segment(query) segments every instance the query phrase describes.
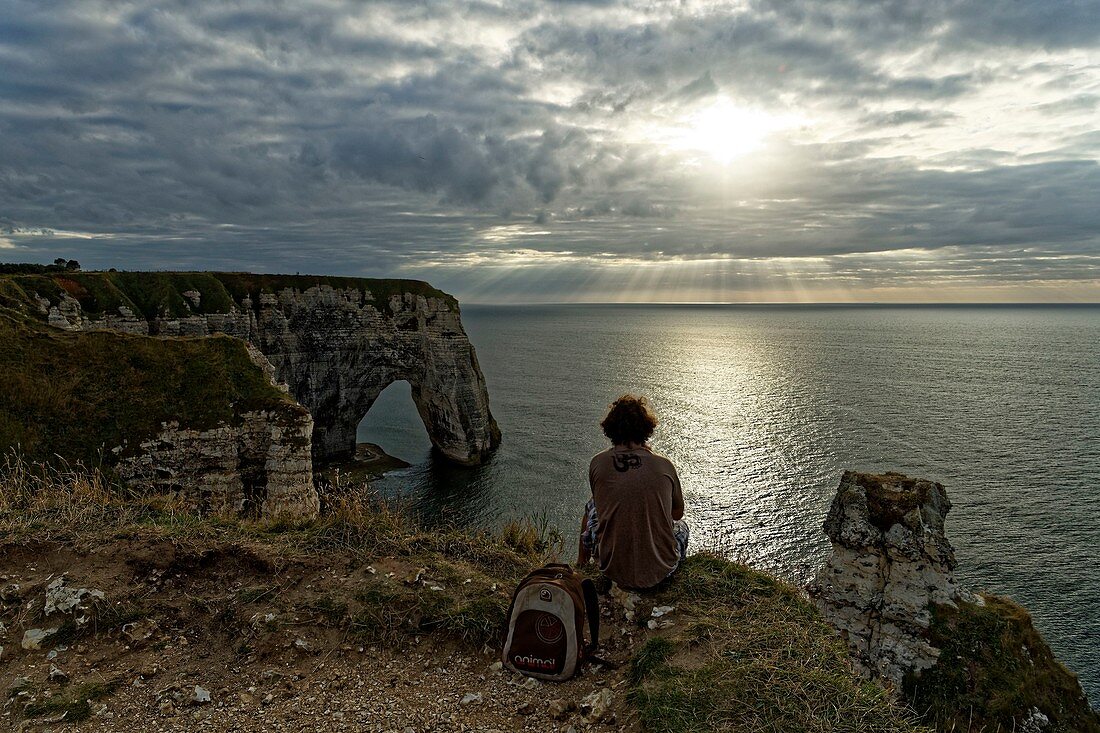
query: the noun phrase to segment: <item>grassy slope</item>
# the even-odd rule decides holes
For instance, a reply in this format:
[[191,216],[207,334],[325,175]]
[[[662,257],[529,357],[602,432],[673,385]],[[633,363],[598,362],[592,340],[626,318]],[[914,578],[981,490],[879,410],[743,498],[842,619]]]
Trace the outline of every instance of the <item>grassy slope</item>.
[[[266,569],[227,596],[223,579],[197,607],[203,612],[191,622],[206,628],[212,623],[230,637],[251,635],[249,623],[279,596],[281,612],[365,642],[398,645],[412,635],[431,633],[470,644],[473,650],[500,640],[511,588],[530,569],[543,563],[554,552],[555,540],[528,523],[511,524],[501,535],[445,527],[424,530],[401,512],[345,495],[330,503],[328,512],[316,520],[254,521],[213,516],[202,519],[169,505],[164,497],[123,498],[95,474],[36,468],[0,460],[0,547],[12,548],[46,542],[96,548],[123,545],[159,558],[164,544],[197,559],[172,571],[199,573],[207,557],[265,557],[267,564],[301,563],[308,583],[285,577],[277,589]],[[852,674],[844,645],[798,591],[766,575],[711,555],[691,556],[668,587],[644,597],[638,616],[644,624],[651,606],[674,605],[673,626],[654,632],[634,629],[646,641],[633,648],[631,663],[624,668],[630,698],[645,730],[662,733],[689,731],[912,731],[925,730],[879,686]],[[1050,654],[1021,608],[991,597],[985,607],[940,610],[933,627],[933,642],[943,647],[943,662],[906,691],[938,731],[1010,731],[1012,718],[1038,704],[1053,720],[1051,731],[1096,731],[1096,721],[1072,679]],[[111,591],[112,605],[96,623],[101,633],[155,612],[140,593],[129,599]],[[351,585],[321,582],[334,564],[362,568],[372,563],[380,568]],[[618,640],[620,623],[611,622],[604,638]],[[248,656],[255,649],[244,643],[237,653]],[[91,628],[73,628],[67,634],[89,634]],[[427,583],[409,582],[422,574],[433,579]]]
[[1090,708],[1075,677],[1056,659],[1035,628],[1027,611],[1010,600],[993,596],[983,596],[986,605],[962,604],[957,609],[945,606],[936,608],[929,640],[942,650],[939,662],[918,678],[910,677],[905,684],[907,696],[928,722],[941,730],[983,730],[991,733],[1008,732],[1017,729],[1020,712],[1038,708],[1050,718],[1048,733],[1100,733],[1100,719]]
[[105,332],[68,333],[53,329],[0,308],[0,418],[0,452],[17,445],[31,459],[49,459],[55,454],[92,465],[112,456],[101,453],[127,441],[132,445],[157,433],[161,422],[177,418],[182,425],[199,429],[209,428],[222,421],[233,422],[242,411],[264,408],[294,409],[292,399],[269,384],[261,370],[252,363],[242,341],[226,337],[195,339],[162,339]]
[[[386,304],[392,295],[409,293],[442,299],[457,310],[457,303],[454,298],[421,281],[393,279],[373,279],[329,276],[194,272],[64,272],[26,275],[0,275],[0,305],[19,309],[28,315],[36,312],[31,294],[36,293],[56,304],[64,291],[79,301],[84,311],[92,316],[105,313],[117,314],[121,305],[148,319],[161,315],[182,316],[198,313],[224,313],[247,295],[256,301],[261,292],[278,292],[286,288],[302,290],[321,284],[340,289],[354,288],[369,291],[378,305]],[[195,309],[181,293],[196,290],[201,296],[199,308]]]
[[702,555],[690,557],[670,585],[652,602],[675,606],[678,622],[669,635],[651,638],[635,657],[631,670],[632,696],[647,730],[671,733],[702,731],[781,731],[860,732],[921,730],[906,711],[891,702],[883,687],[853,677],[845,646],[798,591],[763,574],[716,557]]

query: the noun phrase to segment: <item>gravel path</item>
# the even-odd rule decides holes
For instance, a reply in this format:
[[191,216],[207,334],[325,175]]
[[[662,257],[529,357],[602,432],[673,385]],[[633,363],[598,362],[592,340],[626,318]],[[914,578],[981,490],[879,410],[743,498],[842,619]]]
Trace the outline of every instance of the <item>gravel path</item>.
[[93,717],[76,725],[38,720],[18,723],[9,709],[4,717],[20,730],[141,731],[360,731],[410,733],[433,731],[638,731],[625,704],[625,685],[621,672],[590,668],[582,676],[565,683],[543,683],[507,672],[487,654],[480,655],[428,641],[403,650],[384,652],[348,647],[310,659],[304,664],[239,666],[201,665],[178,653],[166,656],[161,664],[131,674],[107,699],[92,703]]

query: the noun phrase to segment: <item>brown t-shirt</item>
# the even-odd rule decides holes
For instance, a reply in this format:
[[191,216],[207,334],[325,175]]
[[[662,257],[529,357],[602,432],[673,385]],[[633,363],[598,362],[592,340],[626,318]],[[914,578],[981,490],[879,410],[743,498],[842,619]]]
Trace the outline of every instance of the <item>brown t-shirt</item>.
[[599,522],[597,536],[600,570],[621,586],[634,589],[649,588],[667,577],[677,566],[679,555],[673,532],[673,521],[683,517],[684,505],[681,487],[675,468],[669,460],[647,448],[630,449],[617,446],[595,455],[590,462],[589,478]]

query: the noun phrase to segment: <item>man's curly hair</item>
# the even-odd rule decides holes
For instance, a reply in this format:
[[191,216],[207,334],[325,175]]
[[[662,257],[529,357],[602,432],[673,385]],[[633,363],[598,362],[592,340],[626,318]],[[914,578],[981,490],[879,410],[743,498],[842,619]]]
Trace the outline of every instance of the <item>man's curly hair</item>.
[[649,439],[658,423],[657,418],[645,397],[625,393],[609,405],[609,412],[600,424],[605,434],[615,445],[624,445],[630,443],[644,443]]

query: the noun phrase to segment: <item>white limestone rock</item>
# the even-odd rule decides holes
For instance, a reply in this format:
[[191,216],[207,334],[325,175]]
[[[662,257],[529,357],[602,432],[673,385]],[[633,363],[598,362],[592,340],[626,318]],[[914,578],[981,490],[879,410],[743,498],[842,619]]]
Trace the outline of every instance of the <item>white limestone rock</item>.
[[975,601],[975,597],[957,586],[952,575],[956,563],[953,549],[944,533],[944,519],[951,505],[942,485],[893,473],[878,475],[845,472],[823,527],[832,542],[832,553],[809,589],[822,613],[848,643],[859,670],[868,676],[877,676],[899,689],[906,674],[933,667],[941,651],[926,641],[933,605]]
[[121,457],[117,469],[123,479],[136,488],[172,495],[185,507],[210,512],[226,511],[263,516],[290,515],[315,517],[319,510],[319,500],[312,478],[311,438],[313,421],[306,409],[288,402],[286,408],[279,411],[256,411],[243,413],[237,425],[221,424],[205,431],[183,427],[176,421],[165,423],[157,437],[141,443],[137,452]]

